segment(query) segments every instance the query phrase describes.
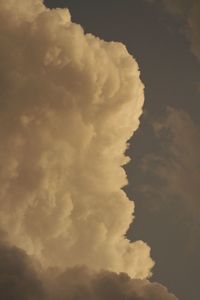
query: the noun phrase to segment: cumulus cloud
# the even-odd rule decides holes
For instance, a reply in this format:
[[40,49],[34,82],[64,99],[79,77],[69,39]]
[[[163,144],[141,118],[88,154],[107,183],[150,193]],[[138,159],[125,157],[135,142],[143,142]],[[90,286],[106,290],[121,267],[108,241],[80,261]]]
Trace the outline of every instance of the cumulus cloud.
[[[186,36],[190,42],[191,46],[191,49],[194,55],[200,60],[200,4],[199,0],[162,0],[156,2],[161,2],[167,10],[167,11],[175,16],[177,16],[181,17],[184,23]],[[157,1],[155,0],[149,0],[147,1],[153,2]]]
[[1,105],[0,118],[1,122],[0,133],[1,142],[0,151],[0,228],[7,231],[9,241],[39,259],[44,267],[55,266],[62,268],[71,267],[77,264],[84,264],[94,269],[104,268],[118,272],[126,272],[135,278],[144,278],[150,275],[153,264],[149,254],[150,248],[142,241],[131,242],[124,236],[133,218],[133,202],[129,200],[121,188],[127,183],[126,175],[122,166],[129,160],[124,154],[127,141],[138,126],[143,102],[143,85],[140,80],[138,66],[121,43],[107,43],[89,34],[85,35],[82,27],[71,22],[69,11],[60,9],[49,10],[38,0],[1,1],[0,8],[1,23],[0,30]]
[[138,126],[144,98],[143,89],[137,64],[122,44],[105,42],[89,34],[85,35],[81,26],[72,23],[68,10],[55,9],[49,11],[40,0],[9,0],[0,3],[0,68],[1,72],[0,89],[0,123],[0,235],[0,294],[2,299],[15,300],[99,299],[176,300],[175,296],[169,293],[166,288],[159,284],[149,282],[146,278],[150,276],[153,262],[150,256],[150,248],[142,241],[130,242],[125,235],[133,219],[134,205],[122,190],[128,181],[123,166],[128,160],[124,153],[127,147],[127,141]]

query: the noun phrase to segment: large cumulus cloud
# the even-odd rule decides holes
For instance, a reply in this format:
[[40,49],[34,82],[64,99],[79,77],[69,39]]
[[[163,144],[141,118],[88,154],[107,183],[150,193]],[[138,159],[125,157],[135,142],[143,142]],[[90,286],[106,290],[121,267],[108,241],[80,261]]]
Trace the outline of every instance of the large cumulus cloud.
[[45,267],[52,266],[63,267],[84,264],[95,269],[106,268],[113,271],[123,271],[137,278],[143,278],[149,275],[153,263],[149,255],[150,248],[142,241],[131,242],[124,237],[133,217],[133,204],[121,189],[127,181],[123,166],[128,160],[125,156],[126,142],[138,126],[143,100],[143,85],[140,80],[137,62],[127,53],[126,47],[119,43],[107,43],[89,34],[85,35],[81,26],[71,22],[69,11],[59,9],[49,10],[38,0],[8,0],[0,3],[1,24],[0,28],[1,84],[0,138],[2,142],[0,148],[0,227],[7,232],[11,243],[26,250],[28,254],[35,255]]
[[0,123],[0,232],[2,237],[0,243],[0,295],[5,300],[18,299],[22,300],[93,299],[177,300],[175,296],[168,293],[166,288],[156,283],[152,284],[146,279],[151,273],[153,262],[150,256],[150,248],[142,241],[130,242],[125,236],[133,217],[134,205],[122,190],[127,181],[123,166],[128,160],[124,153],[127,147],[127,141],[138,126],[143,103],[143,85],[140,80],[137,62],[127,53],[126,47],[119,43],[107,43],[89,34],[85,35],[81,26],[72,23],[68,10],[48,10],[40,0],[9,0],[0,3],[0,68],[1,72],[0,89]]

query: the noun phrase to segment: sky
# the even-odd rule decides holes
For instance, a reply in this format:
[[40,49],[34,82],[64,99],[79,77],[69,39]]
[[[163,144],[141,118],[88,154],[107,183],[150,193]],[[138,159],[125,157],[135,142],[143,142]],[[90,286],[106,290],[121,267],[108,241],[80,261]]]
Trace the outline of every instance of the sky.
[[40,0],[10,0],[0,4],[1,30],[1,112],[0,181],[0,293],[4,299],[48,299],[89,299],[195,300],[199,299],[200,244],[199,221],[200,213],[199,194],[200,163],[199,159],[200,141],[199,107],[200,79],[200,26],[199,22],[200,4],[198,0],[142,0],[110,1],[46,0],[44,6]]

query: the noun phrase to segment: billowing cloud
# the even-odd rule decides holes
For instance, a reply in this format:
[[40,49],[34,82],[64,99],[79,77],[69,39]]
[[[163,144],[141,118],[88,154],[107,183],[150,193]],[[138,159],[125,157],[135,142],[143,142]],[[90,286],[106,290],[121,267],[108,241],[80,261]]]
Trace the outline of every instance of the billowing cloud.
[[137,64],[122,44],[105,42],[89,34],[85,35],[81,26],[71,23],[69,11],[60,9],[50,10],[45,7],[40,0],[9,0],[0,3],[0,58],[1,79],[0,114],[0,231],[2,238],[0,244],[0,294],[3,299],[18,300],[96,299],[173,300],[178,299],[168,292],[166,288],[156,283],[150,283],[146,278],[150,276],[153,262],[150,256],[150,248],[142,241],[130,242],[125,235],[133,219],[134,205],[122,190],[128,181],[123,166],[128,160],[124,153],[127,147],[127,141],[138,127],[144,98],[143,89]]
[[129,160],[124,155],[127,141],[138,126],[143,102],[143,85],[140,80],[138,66],[121,43],[107,43],[89,34],[85,35],[82,27],[71,22],[69,11],[60,9],[49,10],[38,0],[1,1],[0,8],[1,24],[0,28],[1,84],[0,138],[2,142],[0,148],[0,228],[7,232],[10,243],[24,249],[30,255],[35,255],[45,267],[56,266],[61,268],[72,267],[77,264],[84,264],[94,269],[105,268],[112,271],[125,272],[136,278],[145,278],[150,274],[153,263],[149,255],[150,249],[143,241],[130,242],[125,236],[133,217],[133,204],[121,189],[127,182],[125,171],[122,166]]

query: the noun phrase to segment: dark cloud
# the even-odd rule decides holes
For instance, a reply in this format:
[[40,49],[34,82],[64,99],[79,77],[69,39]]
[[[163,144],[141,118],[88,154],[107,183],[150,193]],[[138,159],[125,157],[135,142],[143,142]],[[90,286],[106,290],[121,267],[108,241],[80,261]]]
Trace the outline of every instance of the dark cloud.
[[67,269],[62,273],[56,268],[51,268],[47,270],[42,270],[37,261],[26,254],[24,250],[18,248],[10,245],[3,240],[0,243],[0,295],[2,300],[90,300],[108,300],[112,299],[119,300],[178,300],[175,296],[169,293],[165,287],[157,283],[150,283],[148,280],[132,279],[125,273],[118,274],[113,272],[105,271],[96,272],[86,267],[76,267]]
[[169,293],[165,287],[157,283],[151,283],[147,280],[137,280],[131,279],[128,275],[124,273],[118,274],[112,272],[104,271],[98,272],[93,272],[87,268],[81,267],[76,267],[78,268],[69,269],[61,275],[54,279],[54,281],[51,285],[52,288],[50,293],[51,293],[50,299],[58,299],[62,300],[66,299],[70,300],[74,299],[79,300],[108,300],[112,299],[119,300],[178,300],[174,295]]
[[58,275],[56,270],[49,270],[42,274],[38,274],[33,265],[32,259],[26,255],[24,251],[18,248],[9,246],[2,243],[0,245],[0,293],[1,299],[8,300],[75,300],[108,300],[112,299],[119,300],[178,300],[174,295],[169,293],[165,287],[157,283],[151,283],[146,280],[136,280],[132,279],[125,273],[118,274],[106,271],[96,272],[92,271],[85,267],[75,267],[67,270],[63,273]]
[[40,300],[44,299],[43,287],[38,275],[33,265],[33,261],[28,257],[24,251],[16,247],[0,242],[0,298],[3,300]]
[[168,107],[165,116],[156,121],[154,120],[152,124],[157,141],[159,141],[160,149],[154,153],[150,153],[143,158],[142,167],[144,173],[148,173],[150,177],[158,178],[156,179],[153,184],[145,186],[142,189],[144,193],[157,195],[156,199],[161,199],[157,203],[158,206],[164,201],[170,202],[171,201],[181,202],[185,210],[185,214],[190,215],[191,218],[197,222],[199,222],[200,210],[200,201],[199,197],[200,193],[199,181],[200,175],[200,160],[199,156],[200,150],[200,129],[187,112]]
[[198,0],[159,0],[161,1],[153,0],[147,0],[152,3],[155,2],[162,3],[168,12],[175,16],[179,17],[182,21],[184,25],[184,31],[186,35],[186,36],[190,42],[191,48],[191,50],[198,60],[200,60],[200,1]]

